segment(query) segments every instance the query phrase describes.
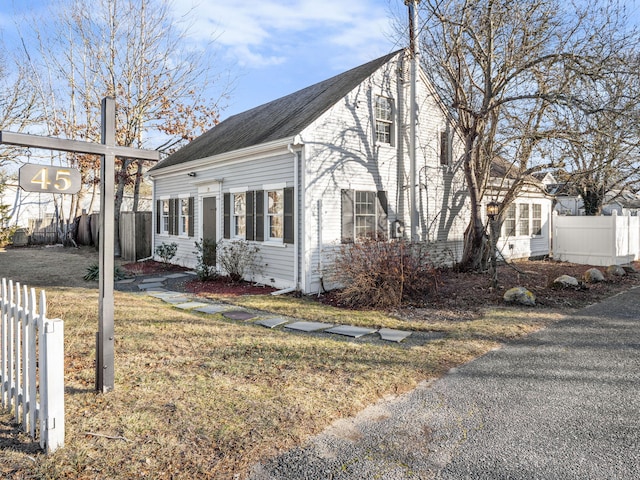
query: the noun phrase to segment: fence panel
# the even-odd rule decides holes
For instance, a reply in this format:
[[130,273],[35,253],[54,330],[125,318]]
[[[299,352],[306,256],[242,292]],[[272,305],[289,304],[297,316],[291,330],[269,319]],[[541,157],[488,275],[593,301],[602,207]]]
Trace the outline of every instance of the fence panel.
[[581,264],[590,265],[606,266],[616,264],[624,264],[634,260],[640,258],[640,228],[637,217],[610,215],[612,216],[559,216],[555,213],[553,221],[554,226],[553,259]]
[[24,432],[35,438],[39,428],[40,446],[48,452],[52,452],[64,445],[64,325],[61,319],[47,319],[46,314],[46,293],[41,291],[38,314],[35,290],[11,281],[3,278],[0,291],[0,394],[3,409],[13,411],[16,423],[20,423]]

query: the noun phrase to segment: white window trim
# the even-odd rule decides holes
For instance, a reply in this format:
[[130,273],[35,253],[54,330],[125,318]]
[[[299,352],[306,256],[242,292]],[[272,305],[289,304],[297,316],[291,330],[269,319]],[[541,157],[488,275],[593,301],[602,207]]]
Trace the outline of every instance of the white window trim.
[[[528,201],[516,201],[511,204],[515,206],[515,235],[506,235],[506,216],[503,224],[503,230],[500,235],[506,238],[521,239],[541,238],[544,237],[544,213],[543,202],[532,200]],[[525,204],[528,205],[529,216],[528,220],[529,234],[520,234],[520,206]],[[541,214],[540,217],[540,234],[533,234],[533,205],[540,205]]]
[[[163,236],[169,236],[169,207],[170,197],[166,196],[164,197],[160,197],[159,199],[163,207],[164,207],[164,203],[167,202],[167,212],[166,217],[164,213],[164,208],[160,211],[160,231],[158,235]],[[166,218],[166,230],[165,228],[165,218]]]
[[[185,224],[184,220],[185,216],[183,213],[183,202],[186,201],[187,209],[188,210],[189,199],[189,195],[180,194],[178,198],[180,200],[178,204],[179,208],[178,215],[178,236],[183,237],[188,237],[189,226],[187,225],[186,231],[183,231]],[[189,218],[188,213],[186,217],[188,222]]]
[[[279,245],[284,243],[284,193],[285,184],[279,184],[284,185],[280,188],[274,188],[264,189],[264,228],[265,230],[264,235],[265,243],[267,243]],[[279,191],[282,196],[282,212],[278,215],[281,219],[283,232],[281,237],[270,237],[270,219],[272,215],[269,214],[269,192]]]
[[245,194],[245,211],[243,216],[245,220],[245,230],[246,228],[246,217],[247,213],[246,210],[247,206],[246,204],[247,200],[246,198],[246,194],[248,190],[246,189],[230,189],[231,197],[231,217],[230,221],[231,223],[230,227],[231,231],[231,239],[239,239],[246,240],[246,230],[244,235],[238,235],[236,225],[236,217],[239,217],[235,213],[235,199],[236,195],[241,194]]

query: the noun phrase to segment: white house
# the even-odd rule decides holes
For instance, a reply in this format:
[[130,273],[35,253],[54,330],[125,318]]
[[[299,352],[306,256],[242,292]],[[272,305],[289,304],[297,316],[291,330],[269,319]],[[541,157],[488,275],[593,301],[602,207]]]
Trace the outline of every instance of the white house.
[[461,253],[462,238],[468,219],[468,204],[462,169],[457,161],[460,146],[444,108],[426,76],[420,71],[417,83],[417,117],[416,162],[412,170],[409,158],[409,56],[402,49],[282,98],[229,118],[162,161],[150,170],[155,202],[153,248],[164,243],[177,242],[178,250],[173,262],[192,267],[196,262],[194,242],[202,238],[214,239],[220,242],[242,239],[259,245],[262,262],[261,271],[251,279],[281,289],[295,289],[307,293],[318,292],[322,279],[332,262],[332,252],[341,244],[373,233],[391,238],[406,237],[410,230],[411,171],[415,171],[416,229],[419,239],[431,244],[434,259],[456,261]]

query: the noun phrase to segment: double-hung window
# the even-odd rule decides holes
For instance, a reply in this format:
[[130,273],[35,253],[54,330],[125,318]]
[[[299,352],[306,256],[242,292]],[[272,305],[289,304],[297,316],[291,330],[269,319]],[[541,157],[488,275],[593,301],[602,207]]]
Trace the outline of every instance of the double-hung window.
[[376,234],[376,192],[356,191],[355,194],[355,208],[354,215],[355,233],[356,239],[374,238]]
[[386,239],[388,235],[388,230],[387,199],[385,191],[347,190],[342,190],[341,213],[341,217],[342,228],[341,239],[342,243],[351,243],[355,240],[363,240],[368,238],[379,239]]
[[375,110],[376,124],[375,122],[376,140],[380,143],[391,144],[392,136],[392,115],[393,111],[392,104],[392,100],[386,97],[380,96],[376,96],[375,101]]
[[269,240],[277,240],[281,241],[283,239],[284,227],[284,193],[282,189],[267,191],[267,232]]
[[530,236],[530,211],[529,204],[525,203],[518,204],[518,235],[523,236]]
[[512,237],[516,235],[516,205],[512,204],[508,206],[504,223],[504,235],[507,237]]
[[532,204],[532,227],[531,232],[533,236],[538,236],[542,234],[542,208],[541,204]]
[[232,212],[233,219],[232,223],[233,227],[233,236],[236,237],[245,238],[246,234],[246,193],[237,193],[233,194],[233,214]]
[[190,227],[189,223],[190,219],[189,198],[181,198],[179,206],[179,235],[188,235]]
[[159,233],[166,235],[169,233],[169,200],[167,199],[165,200],[160,200],[159,204],[160,212],[160,229]]

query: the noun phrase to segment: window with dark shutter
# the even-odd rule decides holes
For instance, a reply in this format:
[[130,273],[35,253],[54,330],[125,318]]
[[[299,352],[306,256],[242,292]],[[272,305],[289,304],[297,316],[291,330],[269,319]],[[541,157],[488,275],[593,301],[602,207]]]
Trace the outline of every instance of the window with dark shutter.
[[341,243],[351,243],[356,239],[374,238],[383,239],[388,238],[388,205],[387,196],[385,191],[366,191],[342,190],[341,195],[341,220],[342,226]]

